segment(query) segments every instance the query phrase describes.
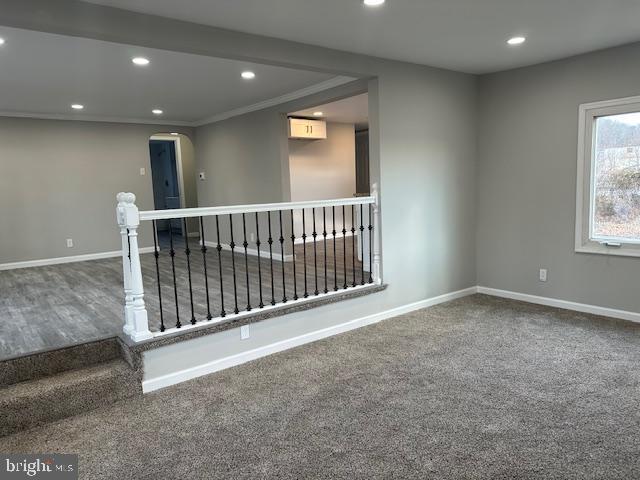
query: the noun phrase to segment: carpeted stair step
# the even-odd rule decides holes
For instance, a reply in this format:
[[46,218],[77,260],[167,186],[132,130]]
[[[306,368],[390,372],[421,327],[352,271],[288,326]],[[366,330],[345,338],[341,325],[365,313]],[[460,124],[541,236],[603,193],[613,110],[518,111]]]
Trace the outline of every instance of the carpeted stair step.
[[0,436],[6,435],[42,424],[75,415],[114,403],[119,400],[139,395],[141,394],[141,385],[134,372],[124,360],[119,359],[34,380],[18,383],[0,388]]
[[110,338],[58,349],[51,350],[0,361],[0,387],[54,375],[59,373],[97,364],[120,358],[121,356],[120,347],[116,338]]

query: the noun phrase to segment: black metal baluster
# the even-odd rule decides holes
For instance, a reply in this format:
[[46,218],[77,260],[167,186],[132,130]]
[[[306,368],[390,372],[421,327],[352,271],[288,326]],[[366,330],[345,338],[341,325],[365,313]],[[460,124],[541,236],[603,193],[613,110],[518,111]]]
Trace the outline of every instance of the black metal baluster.
[[170,218],[169,222],[170,242],[170,254],[172,267],[173,281],[174,292],[176,313],[177,320],[176,324],[176,328],[181,328],[181,325],[179,313],[178,297],[177,288],[176,278],[175,261],[175,253],[173,237],[172,225],[172,221]]
[[156,273],[158,293],[159,300],[160,322],[160,331],[163,332],[165,331],[163,312],[162,301],[162,296],[160,279],[159,262],[159,253],[158,248],[157,229],[156,222],[157,221],[153,220],[154,246],[154,253],[156,269]]
[[338,291],[337,276],[337,255],[336,242],[336,238],[337,230],[336,232],[335,211],[335,206],[332,206],[332,222],[333,226],[332,228],[333,244],[333,253],[334,275],[334,291]]
[[271,305],[276,305],[275,297],[274,278],[273,257],[273,253],[272,248],[273,242],[271,226],[271,213],[272,212],[268,211],[268,243],[269,247],[270,267],[271,292]]
[[279,213],[279,217],[280,235],[279,240],[281,247],[282,274],[283,292],[283,303],[287,302],[286,292],[285,269],[285,265],[284,242],[282,222],[282,212],[280,209]]
[[196,322],[194,312],[193,294],[192,283],[192,278],[190,264],[190,259],[191,251],[189,247],[188,239],[187,220],[186,218],[183,218],[183,222],[185,245],[185,253],[187,262],[187,266],[189,289],[190,300],[191,316],[191,324],[195,326]]
[[343,261],[344,275],[344,279],[343,290],[348,288],[347,284],[347,280],[346,257],[346,233],[347,231],[345,225],[345,207],[343,204],[342,209],[342,215],[343,217],[342,222],[343,230],[342,228],[343,240]]
[[373,252],[373,233],[372,210],[372,206],[373,205],[369,204],[369,224],[368,228],[369,232],[369,258],[370,262],[369,263],[369,283],[373,283],[372,270],[373,270],[372,266]]
[[314,259],[314,267],[315,289],[314,293],[317,297],[318,293],[319,295],[318,284],[317,257],[317,248],[316,237],[317,239],[316,225],[315,208],[312,208],[313,222],[313,231],[312,235],[313,239]]
[[235,246],[233,230],[233,225],[232,214],[229,214],[230,226],[230,232],[231,240],[230,244],[232,261],[233,278],[234,296],[234,302],[235,304],[234,313],[237,314],[239,313],[237,293],[237,285],[235,263],[235,256],[234,252],[235,250]]
[[352,265],[353,281],[352,286],[355,287],[356,285],[356,264],[355,260],[356,256],[356,236],[355,234],[356,230],[355,226],[356,224],[355,211],[355,207],[353,204],[351,207],[351,212],[352,226],[351,230],[352,236]]
[[251,312],[250,295],[249,275],[248,264],[248,244],[246,234],[246,228],[245,213],[242,214],[243,232],[243,237],[244,241],[243,241],[245,261],[246,282],[247,292],[247,306],[246,310]]
[[302,236],[303,244],[303,260],[304,282],[304,298],[308,297],[307,273],[306,254],[306,237],[307,239],[306,230],[305,211],[303,207],[302,212],[302,218],[303,232]]
[[295,248],[294,220],[294,212],[292,208],[291,213],[291,226],[292,230],[291,239],[293,258],[293,278],[294,294],[293,299],[298,301],[297,288],[296,263]]
[[327,267],[327,241],[326,218],[326,209],[327,208],[323,207],[323,225],[324,253],[324,294],[328,293]]
[[360,229],[361,252],[361,285],[365,285],[364,274],[364,230],[363,221],[364,223],[363,216],[363,206],[364,205],[360,204],[360,224],[359,231]]
[[258,261],[258,266],[259,288],[259,308],[264,308],[263,297],[263,292],[261,266],[261,252],[260,250],[261,244],[259,232],[259,221],[258,212],[255,212],[256,228],[256,241]]
[[201,232],[200,234],[201,240],[201,249],[203,261],[203,265],[205,282],[205,289],[207,308],[207,319],[210,320],[213,318],[211,313],[210,304],[209,285],[208,281],[207,262],[206,256],[207,254],[207,249],[205,239],[205,234],[203,222],[203,218],[199,217],[200,228]]
[[222,246],[220,240],[219,218],[217,216],[215,217],[216,223],[217,244],[216,248],[218,255],[219,274],[220,288],[221,310],[221,317],[226,317],[226,312],[224,306],[224,300],[223,277],[223,273],[222,262],[221,258]]

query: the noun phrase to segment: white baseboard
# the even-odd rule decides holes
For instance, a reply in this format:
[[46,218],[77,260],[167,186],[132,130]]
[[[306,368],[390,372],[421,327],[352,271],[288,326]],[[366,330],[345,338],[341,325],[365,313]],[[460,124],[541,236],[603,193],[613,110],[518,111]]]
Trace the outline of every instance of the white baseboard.
[[[244,247],[238,243],[235,248],[235,252],[240,254],[244,254]],[[253,256],[259,255],[257,249],[249,248],[247,250],[247,254]],[[273,259],[278,261],[282,261],[282,255],[274,251],[273,254]],[[260,254],[262,258],[269,259],[269,252],[261,249]],[[205,241],[205,245],[208,247],[214,248],[218,247],[216,243],[209,241]],[[284,260],[285,262],[289,262],[293,260],[293,255],[286,255],[285,253]],[[226,251],[231,251],[230,245],[226,244],[221,244],[222,249]]]
[[[304,243],[313,243],[313,237],[309,234],[306,239],[306,240],[300,237],[296,238],[294,242],[297,246]],[[341,231],[336,234],[336,239],[339,240],[344,237]],[[351,237],[355,235],[351,231],[347,231],[345,237]],[[327,241],[333,240],[333,234],[328,233],[327,237]],[[319,234],[316,241],[320,242],[323,238],[321,234]],[[357,237],[357,232],[356,235]]]
[[636,322],[640,322],[640,313],[620,310],[515,292],[477,286],[427,299],[357,319],[338,325],[319,330],[244,352],[169,374],[151,379],[142,382],[143,392],[147,393],[242,364],[259,358],[372,324],[407,313],[477,293],[570,310],[605,316]]
[[615,309],[593,305],[585,304],[558,299],[527,294],[479,286],[477,286],[477,293],[516,300],[553,307],[604,316],[636,322],[640,322],[640,313]]
[[147,393],[205,375],[213,373],[257,359],[269,355],[332,336],[379,322],[383,320],[424,308],[470,295],[475,294],[477,290],[475,286],[466,289],[423,300],[364,317],[349,321],[345,323],[319,330],[227,357],[162,376],[147,380],[142,382],[143,392]]
[[[103,252],[97,253],[63,257],[33,260],[0,264],[0,271],[44,266],[69,263],[81,262],[85,261],[119,257],[123,254],[119,250],[117,251]],[[139,249],[140,253],[151,253],[154,251],[154,247],[144,247]]]

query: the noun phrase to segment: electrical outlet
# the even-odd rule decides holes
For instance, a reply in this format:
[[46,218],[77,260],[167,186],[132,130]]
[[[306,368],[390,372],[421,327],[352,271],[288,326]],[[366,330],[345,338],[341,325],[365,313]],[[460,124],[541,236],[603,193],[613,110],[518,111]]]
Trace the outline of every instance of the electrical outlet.
[[543,282],[546,282],[547,280],[547,269],[540,269],[539,274],[539,280]]
[[199,172],[199,179],[202,181],[206,180],[206,177],[205,172]]
[[241,340],[245,340],[249,338],[250,336],[249,325],[244,325],[246,326],[241,326],[240,332],[241,336]]
[[140,175],[142,176],[146,175],[146,170],[143,166],[143,168],[140,168]]
[[73,239],[69,238],[70,239],[66,239],[66,244],[67,248],[73,248]]

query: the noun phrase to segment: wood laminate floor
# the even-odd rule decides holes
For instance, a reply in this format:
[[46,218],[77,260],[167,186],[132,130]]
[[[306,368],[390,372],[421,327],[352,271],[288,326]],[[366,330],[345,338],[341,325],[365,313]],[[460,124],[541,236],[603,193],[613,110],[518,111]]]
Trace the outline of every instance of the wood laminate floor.
[[[121,260],[117,258],[106,259],[0,272],[0,359],[76,344],[119,334],[122,328],[123,289]],[[239,311],[259,308],[261,290],[263,304],[281,303],[285,296],[289,300],[295,296],[314,295],[316,288],[316,271],[312,243],[306,243],[306,263],[302,244],[296,246],[296,261],[282,262],[273,259],[273,269],[267,253],[259,263],[257,256],[244,256],[243,247],[236,248],[235,256],[227,251],[221,251],[222,279],[222,296],[218,253],[213,247],[207,250],[207,263],[209,302],[208,307],[202,254],[196,238],[191,240],[191,291],[193,299],[193,316],[198,320],[206,319],[209,311],[215,319],[224,310],[230,316],[237,306]],[[161,239],[161,250],[158,264],[162,302],[162,317],[167,328],[175,326],[178,316],[183,325],[192,319],[189,273],[183,240],[178,238],[175,244],[175,291],[172,266],[166,239]],[[326,259],[324,242],[317,242],[317,283],[319,293],[325,291],[325,264],[326,268],[326,288],[330,291],[369,281],[368,258],[363,267],[356,257],[354,262],[352,237],[337,237],[335,254],[332,240],[327,240]],[[159,330],[161,314],[154,254],[143,254],[141,258],[145,289],[145,298],[151,330]],[[279,251],[279,245],[273,244],[275,254]],[[235,262],[235,290],[233,276],[233,263]],[[176,289],[178,299],[176,312]],[[296,280],[294,288],[294,267]]]

